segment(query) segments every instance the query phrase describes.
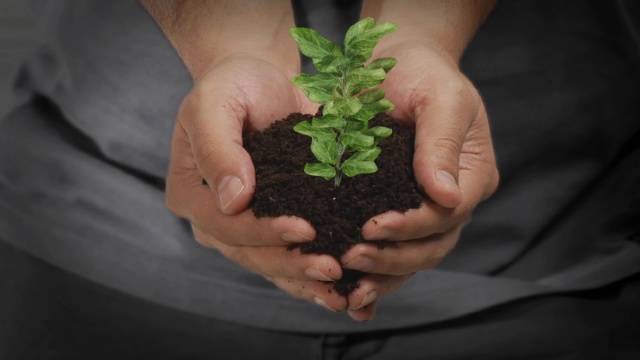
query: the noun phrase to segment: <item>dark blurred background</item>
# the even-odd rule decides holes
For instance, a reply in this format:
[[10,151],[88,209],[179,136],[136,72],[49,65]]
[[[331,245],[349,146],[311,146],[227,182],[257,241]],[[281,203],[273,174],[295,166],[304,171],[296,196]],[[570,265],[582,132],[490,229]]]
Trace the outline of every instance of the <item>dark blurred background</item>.
[[0,0],[0,118],[4,117],[13,101],[13,96],[10,90],[10,86],[21,59],[33,49],[37,43],[38,34],[35,23],[29,12],[29,1],[21,0]]

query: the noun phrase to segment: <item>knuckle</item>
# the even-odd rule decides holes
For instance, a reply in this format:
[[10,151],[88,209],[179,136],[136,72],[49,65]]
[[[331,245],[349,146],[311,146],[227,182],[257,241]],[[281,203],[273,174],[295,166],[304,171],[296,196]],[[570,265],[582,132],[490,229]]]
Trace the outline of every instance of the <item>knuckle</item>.
[[200,91],[196,88],[192,90],[186,95],[180,104],[178,109],[177,116],[178,126],[183,126],[186,131],[188,132],[197,124],[196,120],[201,107],[204,100],[202,95]]
[[172,168],[170,168],[166,179],[165,195],[164,200],[166,207],[177,216],[185,218],[186,216],[186,212],[184,208],[184,204],[181,197],[180,176],[179,172]]
[[294,279],[276,278],[278,283],[278,287],[289,294],[297,298],[305,300],[312,301],[314,297],[313,294],[303,282]]
[[473,89],[463,78],[454,78],[442,82],[442,85],[438,87],[437,96],[440,101],[449,105],[456,109],[471,105],[475,102],[475,98]]
[[474,211],[477,205],[477,202],[472,202],[468,201],[460,205],[449,223],[451,225],[447,231],[451,230],[461,223],[463,223]]
[[425,269],[430,269],[436,266],[443,261],[446,256],[447,256],[451,249],[445,246],[436,246],[432,253],[429,255],[425,264]]
[[453,80],[446,82],[446,86],[440,88],[442,96],[451,99],[451,101],[459,106],[471,106],[474,108],[478,107],[480,103],[480,97],[478,92],[468,79],[464,77],[460,77]]
[[279,277],[275,277],[270,275],[263,275],[270,281],[279,288],[292,296],[297,297],[295,298],[305,299],[305,295],[303,290],[301,286],[295,280],[289,279],[284,279]]
[[435,224],[432,230],[432,233],[427,235],[428,236],[440,235],[445,233],[451,229],[454,225],[455,224],[455,220],[451,219],[447,219],[449,220],[439,222],[439,223]]
[[413,88],[408,95],[410,108],[416,109],[417,113],[424,111],[424,108],[431,103],[431,98],[424,89],[417,87],[419,88]]
[[417,262],[410,257],[412,256],[400,256],[399,257],[400,253],[398,253],[394,256],[381,256],[376,259],[375,260],[379,270],[377,273],[386,275],[395,276],[399,276],[404,275],[410,272],[414,271],[414,267]]
[[495,192],[498,188],[500,181],[500,175],[498,170],[494,167],[489,183],[489,185],[487,191],[483,200],[488,198],[495,193]]
[[195,118],[195,114],[205,101],[205,96],[200,86],[196,86],[186,95],[180,105],[178,113],[180,118],[184,120],[187,120]]
[[262,246],[269,245],[273,245],[277,243],[275,239],[279,239],[280,238],[276,236],[274,231],[270,229],[266,229],[262,227],[258,227],[256,230],[255,235],[256,243]]
[[209,237],[204,235],[200,232],[194,232],[194,239],[195,239],[197,243],[206,248],[214,249],[218,247],[216,247],[214,242],[210,241]]
[[397,261],[385,261],[381,263],[381,267],[382,269],[381,273],[389,275],[402,275],[406,273],[407,273],[406,266],[404,263],[401,263]]
[[[459,221],[459,217],[451,212],[449,214],[441,219],[441,220],[434,223],[431,229],[431,233],[424,236],[441,236],[451,230]],[[458,207],[457,211],[459,211],[461,207]],[[465,205],[460,205],[463,206]]]
[[425,228],[421,235],[422,238],[430,236],[441,236],[449,231],[459,223],[461,217],[466,216],[466,211],[464,208],[465,204],[464,203],[455,209],[450,209],[440,208],[437,216],[427,223],[425,223]]
[[165,204],[167,208],[175,214],[179,216],[182,216],[180,209],[179,201],[178,200],[173,190],[171,190],[168,186],[165,195]]
[[362,256],[370,259],[374,265],[372,272],[380,274],[392,275],[396,275],[403,272],[403,264],[397,261],[397,250],[399,249],[399,245],[393,241],[386,241],[384,249],[379,249],[371,244],[358,244],[353,247],[358,247],[357,252]]
[[224,247],[220,247],[219,249],[222,254],[230,260],[239,265],[251,271],[255,271],[254,265],[251,261],[247,253],[241,248],[233,246],[226,246]]
[[436,251],[432,254],[431,259],[431,267],[434,267],[443,261],[449,251],[441,248],[438,248],[440,249]]
[[458,156],[459,152],[462,147],[461,141],[457,139],[453,136],[447,136],[445,137],[440,137],[434,140],[431,145],[435,150],[435,154],[440,157]]
[[[201,167],[206,164],[217,164],[220,157],[221,152],[217,144],[213,141],[210,140],[206,141],[201,141],[196,144],[192,144],[194,152],[194,155],[197,159],[197,164],[199,165],[201,174],[206,172]],[[216,179],[208,179],[211,180],[218,180]]]
[[274,276],[267,274],[261,274],[264,278],[270,282],[271,282],[275,285],[278,286],[278,284],[276,278]]
[[195,219],[189,205],[184,200],[183,195],[179,190],[172,186],[170,188],[168,185],[165,195],[164,199],[165,205],[171,212],[182,219],[186,219],[193,223]]
[[457,243],[464,222],[468,217],[461,218],[461,219],[459,224],[448,232],[430,240],[431,246],[423,264],[423,269],[429,269],[435,267],[443,261],[453,249]]
[[455,99],[463,99],[467,98],[470,94],[469,88],[467,83],[457,78],[445,82],[443,86],[439,88],[445,96]]

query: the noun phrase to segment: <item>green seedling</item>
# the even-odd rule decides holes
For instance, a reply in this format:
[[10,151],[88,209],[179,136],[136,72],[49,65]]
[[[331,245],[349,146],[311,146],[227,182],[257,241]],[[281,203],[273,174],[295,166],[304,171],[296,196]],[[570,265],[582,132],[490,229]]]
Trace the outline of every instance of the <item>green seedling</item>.
[[396,58],[381,58],[364,65],[372,56],[374,48],[381,38],[397,29],[397,25],[387,22],[376,25],[373,18],[366,18],[351,26],[346,33],[342,47],[311,29],[299,27],[293,28],[290,32],[302,54],[312,59],[319,74],[302,74],[293,78],[292,83],[303,91],[310,100],[324,105],[321,117],[315,117],[310,121],[300,122],[293,128],[295,132],[311,137],[311,151],[319,162],[306,164],[304,168],[305,174],[322,177],[328,180],[334,179],[335,186],[339,187],[343,175],[350,177],[361,174],[375,173],[378,169],[375,160],[380,155],[379,141],[391,135],[392,130],[386,127],[376,126],[369,128],[369,122],[375,115],[392,110],[395,106],[385,98],[384,89],[374,89],[383,82],[387,74],[396,64]]

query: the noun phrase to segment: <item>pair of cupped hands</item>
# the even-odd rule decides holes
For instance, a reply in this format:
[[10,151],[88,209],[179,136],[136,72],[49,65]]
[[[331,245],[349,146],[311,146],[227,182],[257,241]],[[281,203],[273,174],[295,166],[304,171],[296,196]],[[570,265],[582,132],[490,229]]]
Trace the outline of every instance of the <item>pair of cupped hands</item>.
[[[379,44],[373,58],[395,57],[398,63],[381,86],[395,107],[391,115],[401,121],[415,123],[416,135],[413,165],[417,181],[429,198],[419,208],[403,213],[393,211],[375,216],[362,227],[364,240],[383,240],[393,244],[382,248],[366,241],[355,245],[340,260],[327,255],[308,254],[287,250],[287,245],[311,241],[316,237],[314,228],[304,219],[288,217],[256,218],[249,207],[255,189],[255,174],[252,160],[242,145],[243,129],[261,130],[292,112],[315,113],[319,105],[309,101],[289,80],[300,72],[300,57],[296,50],[284,57],[250,52],[232,54],[203,69],[195,79],[193,89],[182,102],[173,136],[170,168],[167,180],[167,204],[172,211],[191,222],[196,241],[205,246],[216,249],[229,259],[249,270],[260,274],[291,295],[310,301],[334,311],[346,311],[355,320],[364,321],[373,318],[377,301],[398,289],[417,272],[434,267],[451,251],[476,205],[496,191],[498,179],[487,115],[478,91],[460,71],[456,59],[427,41],[405,40],[401,38]],[[347,297],[330,290],[333,286],[329,281],[342,277],[342,267],[370,273],[360,281],[360,286]]]

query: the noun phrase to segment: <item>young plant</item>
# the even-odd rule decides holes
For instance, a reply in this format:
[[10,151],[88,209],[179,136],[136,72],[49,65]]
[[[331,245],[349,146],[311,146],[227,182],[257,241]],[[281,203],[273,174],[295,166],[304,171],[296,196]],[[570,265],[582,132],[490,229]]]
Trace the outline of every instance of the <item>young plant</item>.
[[342,47],[311,29],[299,27],[291,29],[290,33],[295,40],[301,53],[311,59],[319,74],[302,74],[292,79],[292,83],[303,91],[310,100],[324,105],[321,117],[301,122],[294,127],[294,131],[311,137],[311,151],[319,162],[306,164],[304,170],[306,174],[323,177],[328,180],[334,179],[335,186],[339,187],[343,175],[350,177],[360,174],[375,173],[378,169],[375,161],[381,150],[377,145],[380,140],[391,135],[392,130],[386,127],[376,126],[369,128],[369,122],[375,115],[392,110],[394,106],[390,101],[384,99],[385,93],[383,89],[373,89],[382,83],[388,73],[396,63],[396,58],[379,58],[364,66],[371,57],[375,46],[383,36],[397,30],[397,25],[387,22],[376,25],[374,19],[366,18],[351,26],[346,33]]

